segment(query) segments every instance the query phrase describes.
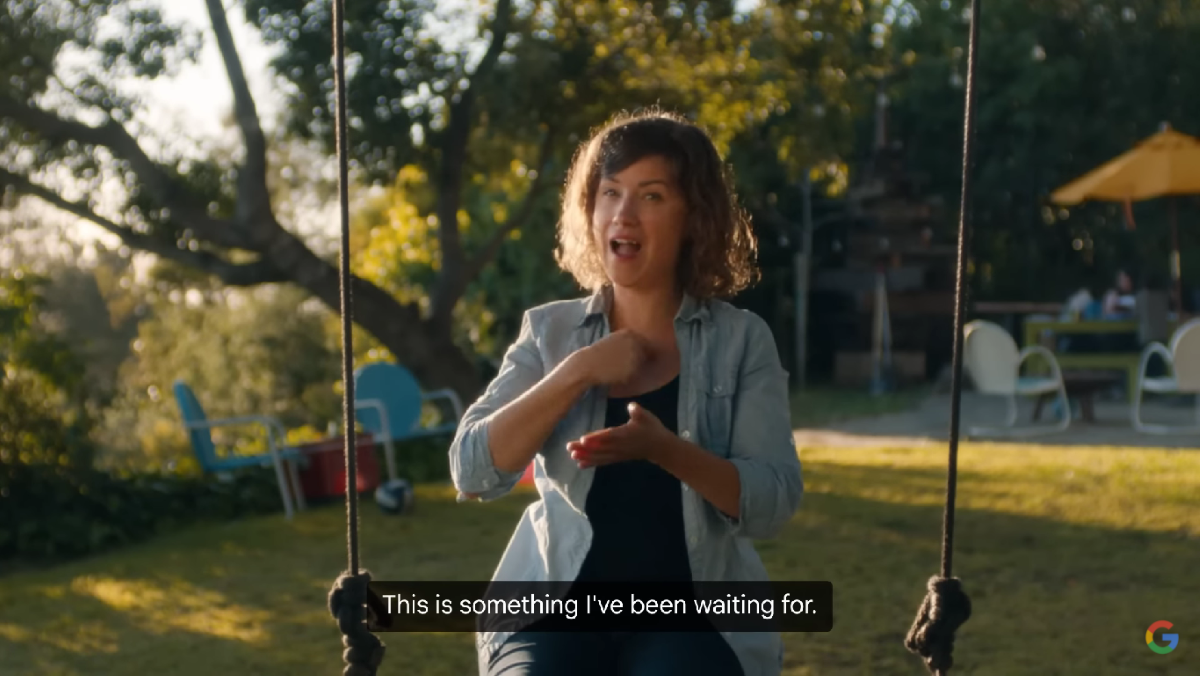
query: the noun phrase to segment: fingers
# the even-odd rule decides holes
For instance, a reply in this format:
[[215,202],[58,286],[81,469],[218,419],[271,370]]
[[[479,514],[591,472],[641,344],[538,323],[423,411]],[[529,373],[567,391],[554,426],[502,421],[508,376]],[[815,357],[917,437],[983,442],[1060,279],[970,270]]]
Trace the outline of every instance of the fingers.
[[576,461],[580,468],[594,467],[619,461],[623,455],[621,451],[623,434],[621,428],[609,428],[586,435],[578,440],[568,442],[566,448],[572,459]]
[[631,422],[640,424],[649,423],[655,423],[659,422],[655,415],[635,402],[631,402],[627,408]]
[[580,469],[586,469],[592,467],[597,467],[614,463],[624,460],[622,455],[615,453],[603,451],[598,451],[576,450],[571,453],[572,457],[576,462]]
[[601,439],[588,441],[580,440],[568,442],[566,446],[568,452],[573,454],[578,452],[586,454],[605,453],[611,452],[621,446],[620,443],[611,439]]
[[612,428],[607,428],[586,434],[576,441],[570,443],[579,443],[588,446],[593,446],[608,443],[618,439],[622,435],[622,430],[617,426]]

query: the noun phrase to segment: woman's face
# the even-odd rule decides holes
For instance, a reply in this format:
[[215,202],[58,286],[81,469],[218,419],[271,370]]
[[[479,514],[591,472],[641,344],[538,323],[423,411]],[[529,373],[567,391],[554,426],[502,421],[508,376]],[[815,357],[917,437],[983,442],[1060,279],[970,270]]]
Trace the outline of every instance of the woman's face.
[[686,199],[679,188],[671,164],[662,156],[649,156],[634,163],[614,176],[602,177],[598,187],[592,217],[593,236],[608,277],[615,286],[643,289],[674,285],[676,269],[684,234],[687,215]]

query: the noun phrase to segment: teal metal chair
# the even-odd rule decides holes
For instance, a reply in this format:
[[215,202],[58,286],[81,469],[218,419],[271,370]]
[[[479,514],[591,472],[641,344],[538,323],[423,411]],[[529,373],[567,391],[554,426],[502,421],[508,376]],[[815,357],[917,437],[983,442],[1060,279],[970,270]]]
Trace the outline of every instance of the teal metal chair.
[[[274,466],[286,517],[290,520],[297,509],[304,510],[305,503],[299,479],[297,464],[304,456],[298,449],[285,446],[286,430],[277,419],[264,415],[252,415],[210,420],[190,387],[182,381],[176,381],[172,387],[191,445],[203,471],[207,473],[220,473],[251,466]],[[266,454],[246,455],[218,455],[211,433],[213,428],[258,425],[264,428],[267,434],[268,450]]]
[[[380,362],[363,366],[355,372],[356,418],[361,426],[384,445],[388,476],[391,481],[398,478],[395,461],[395,442],[451,433],[455,431],[463,413],[463,407],[456,393],[448,389],[423,392],[418,382],[406,368],[393,363]],[[453,420],[443,424],[427,427],[419,426],[423,407],[427,403],[440,401],[448,403]]]

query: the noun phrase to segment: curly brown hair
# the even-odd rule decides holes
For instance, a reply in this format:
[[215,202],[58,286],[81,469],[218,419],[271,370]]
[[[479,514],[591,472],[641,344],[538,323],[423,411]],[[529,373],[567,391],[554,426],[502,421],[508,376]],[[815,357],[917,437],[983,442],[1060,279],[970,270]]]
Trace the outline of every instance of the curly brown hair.
[[682,116],[656,109],[617,115],[579,146],[566,180],[555,260],[585,288],[594,292],[610,283],[592,235],[592,217],[600,178],[612,176],[648,156],[662,156],[674,167],[677,184],[687,200],[688,216],[676,277],[685,292],[699,299],[728,298],[757,282],[760,274],[756,264],[757,244],[747,213],[738,206],[731,174],[706,132]]

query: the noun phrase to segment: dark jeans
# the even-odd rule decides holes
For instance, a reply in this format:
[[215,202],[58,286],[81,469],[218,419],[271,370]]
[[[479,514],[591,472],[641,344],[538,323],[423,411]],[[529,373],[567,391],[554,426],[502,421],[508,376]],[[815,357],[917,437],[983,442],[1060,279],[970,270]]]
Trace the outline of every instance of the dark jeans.
[[732,649],[721,634],[715,631],[678,633],[652,632],[552,632],[520,631],[504,643],[490,662],[486,676],[742,676],[741,665]]

